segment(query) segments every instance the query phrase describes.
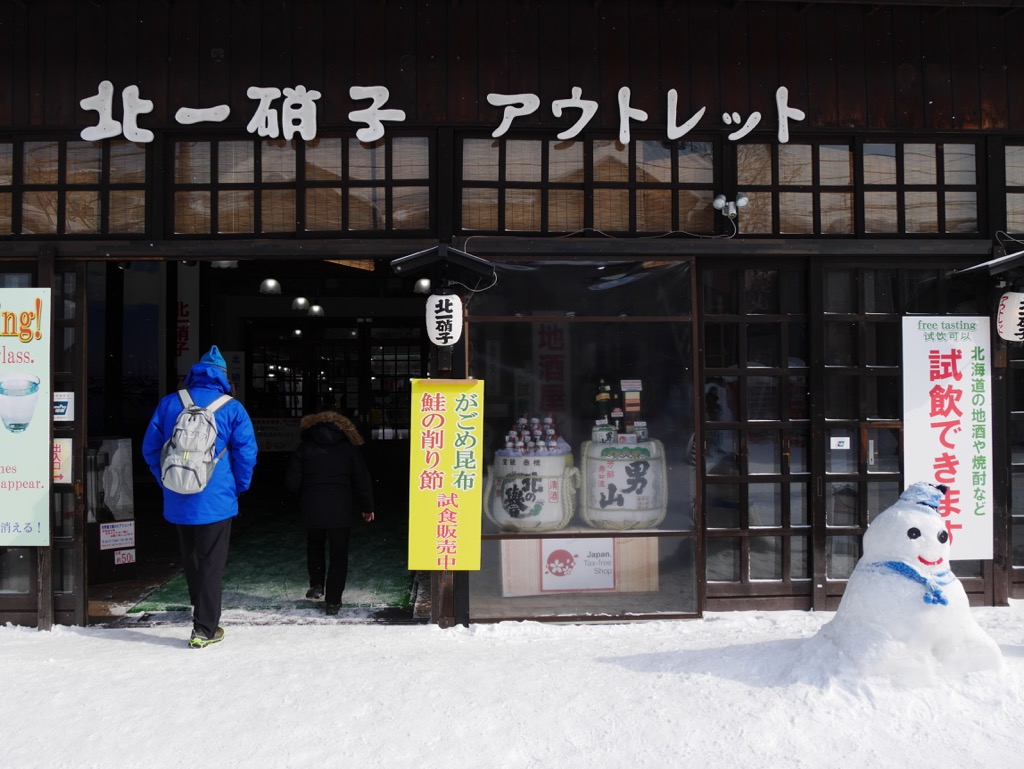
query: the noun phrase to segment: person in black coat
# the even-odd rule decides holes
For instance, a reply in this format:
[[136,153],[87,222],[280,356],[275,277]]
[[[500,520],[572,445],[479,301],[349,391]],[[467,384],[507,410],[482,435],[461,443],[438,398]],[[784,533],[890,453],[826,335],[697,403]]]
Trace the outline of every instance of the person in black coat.
[[[375,516],[371,476],[358,447],[365,442],[353,423],[337,411],[328,410],[303,417],[300,423],[301,444],[290,457],[285,476],[285,488],[300,496],[300,506],[307,532],[307,563],[310,587],[305,597],[317,599],[325,595],[326,614],[338,614],[347,577],[349,544],[351,527],[360,515],[365,522],[372,522]],[[325,557],[325,544],[329,545],[330,556],[328,567]]]

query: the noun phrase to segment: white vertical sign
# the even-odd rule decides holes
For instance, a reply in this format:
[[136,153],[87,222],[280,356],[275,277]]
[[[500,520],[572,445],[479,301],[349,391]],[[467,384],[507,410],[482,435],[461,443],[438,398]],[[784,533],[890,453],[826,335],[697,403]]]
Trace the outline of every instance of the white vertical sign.
[[991,423],[992,419],[990,322],[987,317],[903,317],[904,479],[906,486],[920,481],[946,485],[950,489],[940,501],[939,510],[951,538],[951,560],[984,560],[993,558],[992,441]]
[[49,499],[52,471],[50,363],[51,340],[51,291],[47,288],[0,288],[0,434],[0,547],[49,546]]

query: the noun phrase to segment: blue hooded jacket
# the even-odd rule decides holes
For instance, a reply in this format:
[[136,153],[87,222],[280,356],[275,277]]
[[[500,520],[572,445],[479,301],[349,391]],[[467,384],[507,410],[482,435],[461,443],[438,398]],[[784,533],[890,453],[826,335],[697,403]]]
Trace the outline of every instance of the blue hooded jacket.
[[[170,523],[193,525],[208,524],[238,515],[238,495],[249,488],[257,456],[257,446],[253,425],[240,401],[232,399],[215,412],[218,435],[216,450],[218,454],[227,446],[207,487],[201,493],[184,495],[163,488],[164,516]],[[217,347],[213,345],[191,369],[183,384],[197,405],[206,406],[222,394],[231,392],[224,359]],[[161,476],[161,451],[184,407],[175,391],[160,401],[151,419],[142,443],[143,457],[159,483]]]

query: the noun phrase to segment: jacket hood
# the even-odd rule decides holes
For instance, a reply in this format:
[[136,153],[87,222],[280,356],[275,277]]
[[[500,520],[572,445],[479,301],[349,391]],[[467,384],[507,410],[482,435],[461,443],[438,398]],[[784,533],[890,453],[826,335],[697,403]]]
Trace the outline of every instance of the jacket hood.
[[336,411],[323,411],[303,417],[300,423],[300,429],[303,434],[309,434],[311,437],[324,434],[324,430],[331,432],[336,431],[342,434],[354,445],[362,445],[364,440],[351,420]]
[[197,387],[211,389],[230,394],[232,389],[225,369],[201,361],[191,367],[190,371],[185,380],[184,385],[186,389]]

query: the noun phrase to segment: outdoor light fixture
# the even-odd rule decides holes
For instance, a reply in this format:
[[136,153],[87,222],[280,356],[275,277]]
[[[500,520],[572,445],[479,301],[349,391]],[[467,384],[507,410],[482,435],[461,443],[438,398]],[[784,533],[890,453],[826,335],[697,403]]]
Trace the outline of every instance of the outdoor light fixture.
[[749,200],[747,196],[741,193],[737,197],[736,201],[728,201],[724,194],[720,194],[715,197],[712,203],[713,207],[724,215],[731,219],[735,219],[738,214],[738,209],[744,207],[748,204]]
[[262,281],[260,285],[259,291],[261,294],[276,295],[281,293],[281,284],[275,279],[269,278]]
[[217,269],[234,269],[238,268],[238,261],[234,260],[228,260],[224,261],[211,261],[211,267]]
[[308,309],[307,315],[313,317],[323,317],[325,314],[324,308],[318,304],[312,304]]
[[432,286],[431,281],[429,278],[424,277],[417,280],[412,291],[416,294],[430,294]]
[[293,299],[291,306],[292,310],[308,310],[310,306],[309,300],[304,297],[300,296]]

